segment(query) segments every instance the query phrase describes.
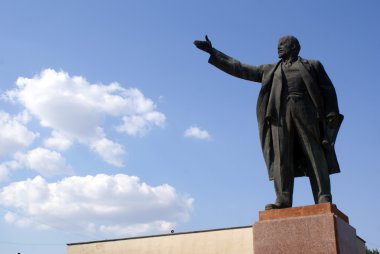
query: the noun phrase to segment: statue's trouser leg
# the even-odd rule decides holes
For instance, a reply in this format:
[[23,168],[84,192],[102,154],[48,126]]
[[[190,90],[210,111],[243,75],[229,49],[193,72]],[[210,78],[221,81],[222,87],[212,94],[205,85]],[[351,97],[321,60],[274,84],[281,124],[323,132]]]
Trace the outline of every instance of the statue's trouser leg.
[[301,147],[307,161],[307,168],[313,192],[314,200],[317,203],[331,202],[332,200],[330,182],[327,163],[321,142],[319,126],[319,122],[317,118],[317,115],[311,102],[308,98],[298,97],[288,101],[287,112],[288,110],[295,128],[295,132],[300,142]]
[[318,183],[316,179],[314,174],[309,174],[309,179],[312,191],[315,204],[318,204],[319,197],[318,196],[319,190]]
[[280,121],[280,126],[272,128],[278,135],[273,136],[274,143],[279,145],[276,153],[277,158],[273,172],[275,189],[277,198],[276,203],[283,206],[291,206],[294,186],[294,146],[295,140],[299,141],[304,156],[307,164],[307,168],[312,187],[314,199],[316,203],[331,202],[330,180],[325,157],[320,138],[319,125],[315,110],[309,99],[296,96],[298,97],[290,97],[286,101],[281,114]]
[[278,126],[272,126],[273,141],[275,154],[274,168],[273,169],[274,184],[276,195],[276,204],[282,206],[292,206],[292,200],[294,184],[294,175],[293,156],[294,134],[294,128],[291,116],[287,111],[288,107],[285,104],[281,113],[279,124]]

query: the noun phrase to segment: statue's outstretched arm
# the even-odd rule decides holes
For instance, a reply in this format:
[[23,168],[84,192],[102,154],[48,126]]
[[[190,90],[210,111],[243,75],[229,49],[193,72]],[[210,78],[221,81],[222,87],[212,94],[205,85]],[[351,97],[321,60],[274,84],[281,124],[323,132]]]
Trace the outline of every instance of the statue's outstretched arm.
[[207,35],[205,37],[205,41],[200,41],[198,40],[194,41],[194,44],[197,48],[210,54],[209,63],[213,65],[223,71],[227,73],[236,77],[248,80],[258,82],[262,82],[263,70],[262,66],[255,66],[244,64],[237,60],[223,53],[212,47],[212,44]]

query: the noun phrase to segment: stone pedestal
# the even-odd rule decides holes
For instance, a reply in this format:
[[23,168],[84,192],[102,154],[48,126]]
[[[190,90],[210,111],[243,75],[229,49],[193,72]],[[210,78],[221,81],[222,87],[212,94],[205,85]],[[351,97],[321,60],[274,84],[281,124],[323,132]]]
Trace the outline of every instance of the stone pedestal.
[[349,225],[348,217],[338,210],[334,204],[327,203],[315,205],[264,211],[259,211],[259,221],[253,225],[254,250],[254,254],[325,254],[356,254],[361,253],[355,229]]

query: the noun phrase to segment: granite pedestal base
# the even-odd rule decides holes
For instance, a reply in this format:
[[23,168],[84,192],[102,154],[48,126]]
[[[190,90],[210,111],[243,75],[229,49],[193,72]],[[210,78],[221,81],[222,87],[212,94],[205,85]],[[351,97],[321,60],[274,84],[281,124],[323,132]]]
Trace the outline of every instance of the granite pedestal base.
[[338,210],[335,205],[328,203],[316,205],[264,211],[259,211],[259,221],[253,225],[254,250],[254,254],[351,254],[356,254],[361,253],[356,234],[356,230],[349,225],[348,217]]

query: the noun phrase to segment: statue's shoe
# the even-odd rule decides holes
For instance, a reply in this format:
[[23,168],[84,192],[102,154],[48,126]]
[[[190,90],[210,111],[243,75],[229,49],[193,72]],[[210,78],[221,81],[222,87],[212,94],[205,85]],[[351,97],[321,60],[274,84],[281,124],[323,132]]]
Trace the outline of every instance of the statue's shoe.
[[332,197],[330,196],[323,196],[319,198],[318,203],[318,204],[325,203],[332,203]]
[[288,204],[273,203],[275,204],[268,204],[265,206],[265,210],[279,209],[288,208],[292,206]]

